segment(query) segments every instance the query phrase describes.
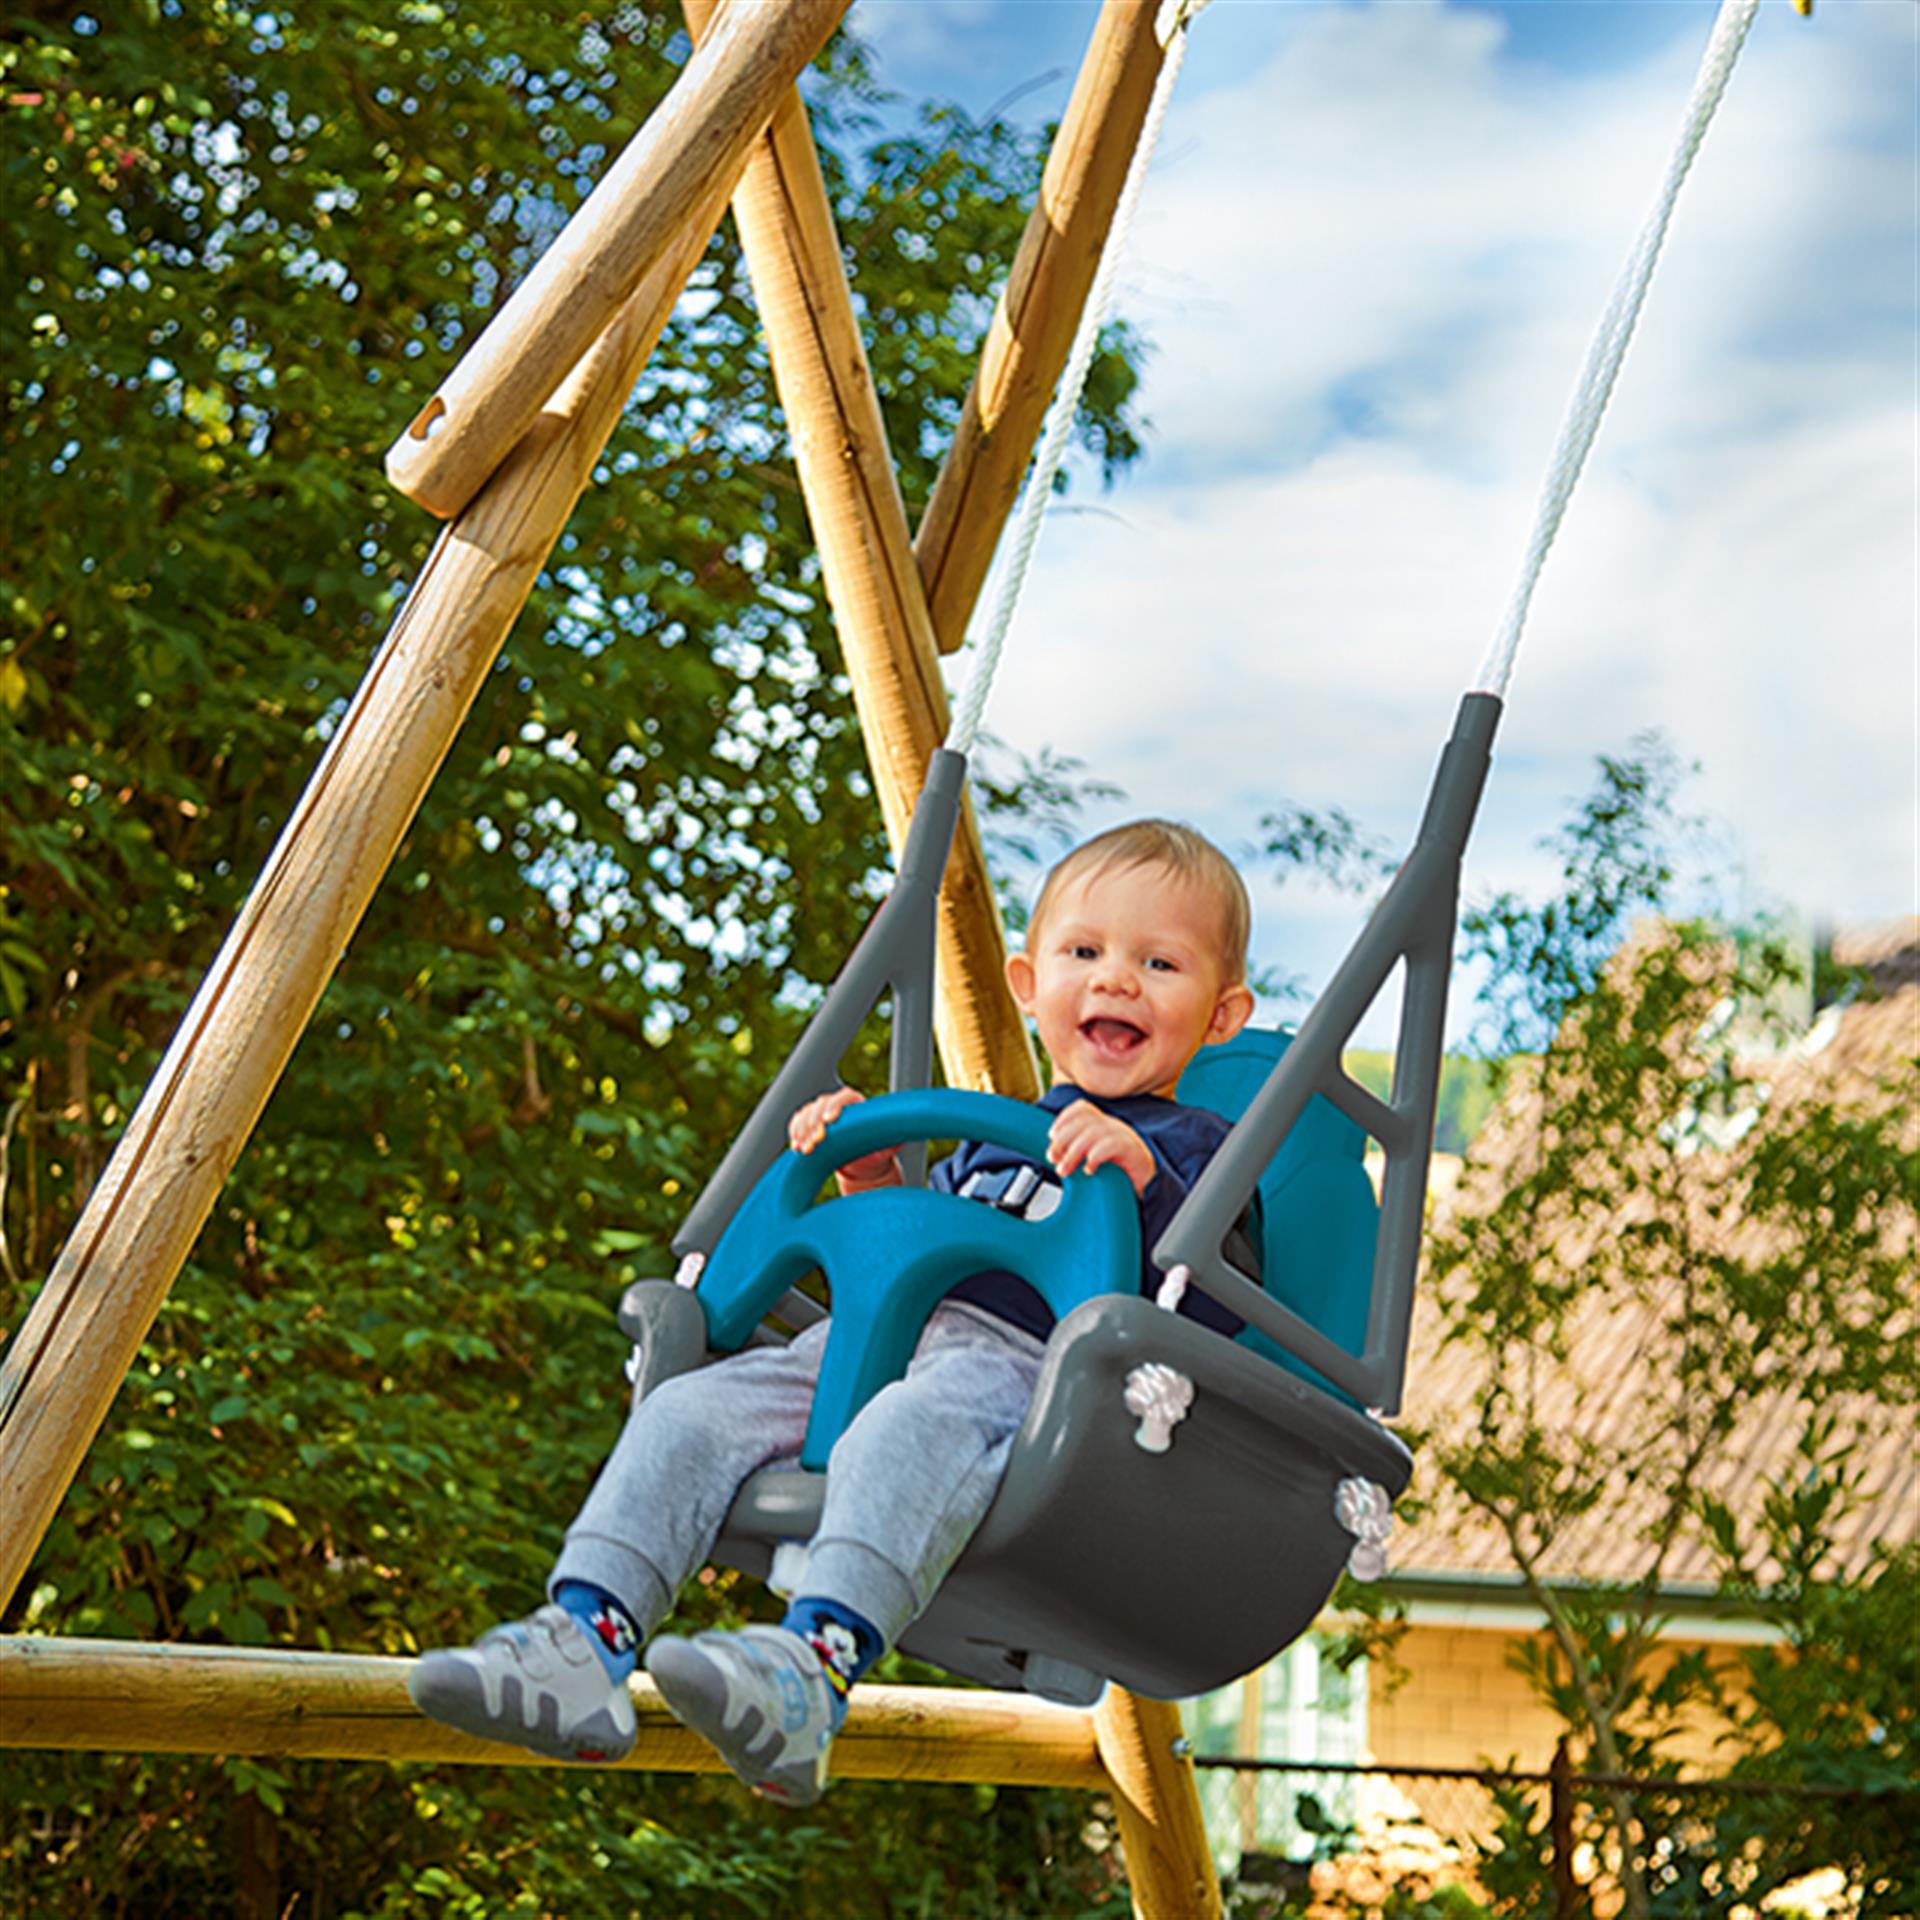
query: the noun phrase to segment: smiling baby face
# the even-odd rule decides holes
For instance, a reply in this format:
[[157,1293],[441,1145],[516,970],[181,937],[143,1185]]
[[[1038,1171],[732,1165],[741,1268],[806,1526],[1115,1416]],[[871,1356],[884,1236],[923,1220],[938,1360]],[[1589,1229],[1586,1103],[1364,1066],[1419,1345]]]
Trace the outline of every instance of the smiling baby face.
[[1025,951],[1009,957],[1008,978],[1017,1003],[1034,1020],[1052,1066],[1054,1084],[1071,1084],[1107,1099],[1149,1092],[1170,1098],[1182,1072],[1200,1046],[1231,1037],[1252,1011],[1252,996],[1241,981],[1241,958],[1231,951],[1234,917],[1218,885],[1154,859],[1087,865],[1045,894]]

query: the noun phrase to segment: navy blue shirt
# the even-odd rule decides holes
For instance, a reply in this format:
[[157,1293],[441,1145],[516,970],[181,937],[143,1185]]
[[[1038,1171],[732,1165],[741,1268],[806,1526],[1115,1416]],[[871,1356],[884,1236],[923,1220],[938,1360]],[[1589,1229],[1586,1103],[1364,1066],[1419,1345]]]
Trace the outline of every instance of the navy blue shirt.
[[[1085,1098],[1138,1133],[1151,1151],[1158,1171],[1141,1196],[1141,1291],[1151,1297],[1164,1277],[1151,1260],[1151,1251],[1230,1130],[1230,1122],[1213,1112],[1149,1094],[1110,1099],[1089,1095],[1071,1084],[1050,1088],[1036,1104],[1055,1115]],[[1057,1205],[1061,1184],[1058,1174],[1006,1147],[967,1141],[928,1171],[928,1189],[983,1201],[1010,1212],[1043,1217]],[[995,1270],[971,1276],[951,1293],[1045,1340],[1055,1320],[1052,1311],[1028,1283],[1010,1272]],[[1188,1290],[1178,1311],[1230,1336],[1245,1323],[1193,1287]]]

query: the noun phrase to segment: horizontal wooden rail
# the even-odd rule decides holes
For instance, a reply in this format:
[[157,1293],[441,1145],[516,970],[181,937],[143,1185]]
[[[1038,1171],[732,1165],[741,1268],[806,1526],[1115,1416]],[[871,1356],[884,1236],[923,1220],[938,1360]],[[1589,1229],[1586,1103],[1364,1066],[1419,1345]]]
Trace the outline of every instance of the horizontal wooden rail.
[[[561,1765],[522,1749],[472,1738],[420,1715],[405,1691],[408,1659],[351,1654],[22,1636],[0,1638],[0,1747],[505,1766]],[[1107,1789],[1093,1715],[1004,1692],[863,1685],[832,1753],[836,1778]],[[632,1682],[640,1737],[621,1769],[699,1773],[721,1770],[714,1750],[675,1721],[648,1680]]]
[[777,5],[742,2],[724,10],[648,120],[388,453],[386,475],[397,489],[441,518],[459,513],[523,435],[544,403],[688,225],[718,177],[732,178],[784,92],[819,51],[845,10],[849,0],[783,0]]

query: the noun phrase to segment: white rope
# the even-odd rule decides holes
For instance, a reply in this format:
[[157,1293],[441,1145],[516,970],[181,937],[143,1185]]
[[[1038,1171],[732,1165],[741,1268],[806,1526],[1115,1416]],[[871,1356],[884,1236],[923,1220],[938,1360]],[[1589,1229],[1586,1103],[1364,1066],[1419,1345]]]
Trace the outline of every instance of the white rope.
[[1188,24],[1208,0],[1165,0],[1155,27],[1165,48],[1162,65],[1070,356],[1048,413],[1039,450],[1023,496],[1008,557],[988,627],[975,643],[976,658],[944,744],[955,752],[970,753],[977,736],[1048,503],[1087,380],[1134,214],[1185,55]]
[[1633,247],[1596,333],[1551,461],[1521,575],[1504,623],[1480,668],[1475,688],[1504,697],[1537,581],[1599,427],[1640,314],[1678,196],[1724,92],[1758,8],[1759,0],[1723,0],[1656,206]]

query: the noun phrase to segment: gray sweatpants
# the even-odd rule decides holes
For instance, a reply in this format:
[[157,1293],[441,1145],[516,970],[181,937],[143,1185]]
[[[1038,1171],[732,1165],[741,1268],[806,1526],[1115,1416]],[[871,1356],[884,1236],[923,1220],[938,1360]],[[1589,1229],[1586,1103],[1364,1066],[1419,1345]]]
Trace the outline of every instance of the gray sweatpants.
[[[890,1646],[926,1605],[990,1506],[1036,1384],[1045,1348],[1034,1337],[971,1305],[948,1302],[930,1318],[905,1377],[880,1391],[849,1425],[830,1454],[820,1528],[809,1545],[804,1592],[841,1602],[872,1622]],[[590,1580],[616,1595],[648,1636],[670,1609],[679,1586],[705,1562],[740,1486],[757,1469],[798,1459],[829,1323],[821,1322],[784,1347],[752,1348],[663,1383],[635,1409],[567,1535],[548,1588],[570,1579]]]

